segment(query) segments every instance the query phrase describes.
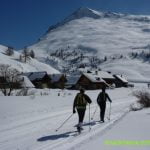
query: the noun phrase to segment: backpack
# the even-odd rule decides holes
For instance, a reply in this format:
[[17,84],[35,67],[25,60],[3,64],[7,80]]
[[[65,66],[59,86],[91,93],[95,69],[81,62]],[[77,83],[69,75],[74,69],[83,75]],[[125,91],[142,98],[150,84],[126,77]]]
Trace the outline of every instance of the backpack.
[[87,102],[85,98],[84,95],[79,93],[77,96],[77,98],[76,102],[77,106],[84,106],[88,103]]
[[100,103],[101,102],[105,102],[106,100],[106,94],[101,92],[98,97],[98,98],[97,102]]

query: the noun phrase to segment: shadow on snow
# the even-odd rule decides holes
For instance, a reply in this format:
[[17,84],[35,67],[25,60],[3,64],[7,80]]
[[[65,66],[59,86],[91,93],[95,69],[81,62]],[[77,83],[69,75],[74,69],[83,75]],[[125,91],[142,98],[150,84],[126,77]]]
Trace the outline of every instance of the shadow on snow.
[[73,132],[68,132],[60,134],[58,134],[47,136],[42,137],[36,140],[39,142],[43,142],[49,140],[56,140],[62,138],[66,138],[70,136],[74,136],[77,131],[71,131]]
[[[97,124],[95,123],[99,121],[92,121],[89,123],[89,122],[87,123],[83,123],[83,127],[86,126],[90,126],[88,125],[93,126]],[[73,127],[77,127],[79,125],[77,124]]]
[[[62,138],[68,138],[70,136],[75,136],[77,132],[78,131],[69,131],[71,132],[67,132],[59,134],[51,135],[42,137],[36,140],[39,142],[42,142],[50,140],[56,140]],[[88,125],[93,126],[96,124],[96,123],[97,122],[93,121],[89,123],[84,123],[83,126],[90,126]],[[75,127],[78,125],[73,126]]]

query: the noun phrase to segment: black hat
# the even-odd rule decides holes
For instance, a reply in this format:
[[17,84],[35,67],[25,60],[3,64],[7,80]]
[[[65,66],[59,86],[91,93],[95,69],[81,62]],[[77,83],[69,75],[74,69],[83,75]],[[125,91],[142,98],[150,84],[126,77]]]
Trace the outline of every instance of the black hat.
[[103,85],[102,90],[105,91],[106,87],[107,86]]
[[84,88],[80,88],[80,92],[83,93],[85,92],[85,89]]

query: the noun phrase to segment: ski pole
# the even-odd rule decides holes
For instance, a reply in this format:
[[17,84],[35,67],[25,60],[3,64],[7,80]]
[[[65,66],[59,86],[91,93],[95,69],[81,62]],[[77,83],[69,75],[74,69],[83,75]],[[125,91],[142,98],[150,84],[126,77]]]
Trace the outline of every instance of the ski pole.
[[90,103],[89,106],[89,132],[91,130],[90,123]]
[[97,105],[94,112],[92,118],[91,116],[91,120],[93,120],[98,107],[98,105]]
[[68,121],[73,115],[74,114],[71,114],[59,127],[55,130],[56,132]]
[[111,103],[110,101],[110,106],[108,119],[110,122],[111,110]]

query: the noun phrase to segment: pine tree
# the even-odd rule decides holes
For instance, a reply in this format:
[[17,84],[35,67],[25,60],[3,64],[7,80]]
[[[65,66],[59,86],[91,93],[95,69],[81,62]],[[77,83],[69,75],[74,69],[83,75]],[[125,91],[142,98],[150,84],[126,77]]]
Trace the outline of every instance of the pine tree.
[[31,50],[30,53],[31,58],[35,58],[35,54],[33,50]]

